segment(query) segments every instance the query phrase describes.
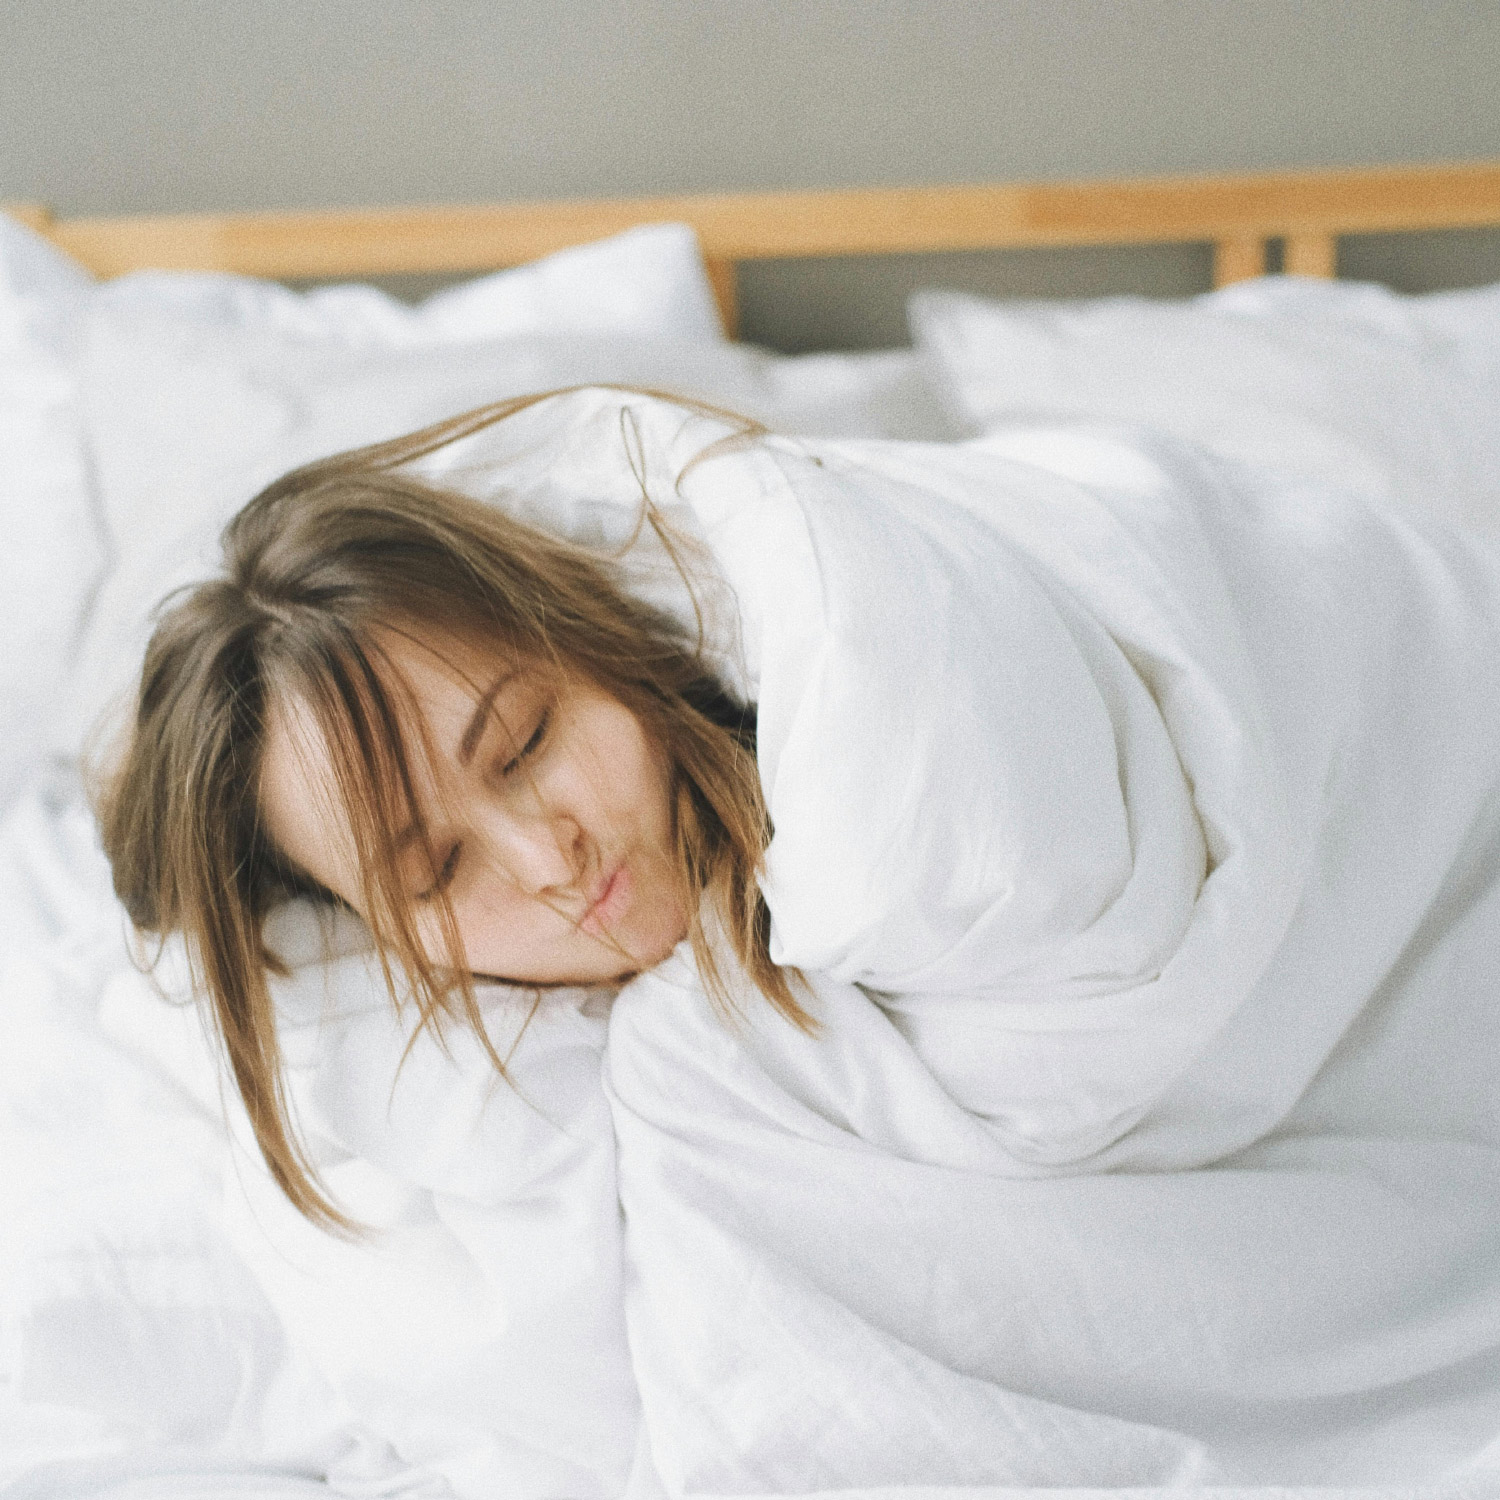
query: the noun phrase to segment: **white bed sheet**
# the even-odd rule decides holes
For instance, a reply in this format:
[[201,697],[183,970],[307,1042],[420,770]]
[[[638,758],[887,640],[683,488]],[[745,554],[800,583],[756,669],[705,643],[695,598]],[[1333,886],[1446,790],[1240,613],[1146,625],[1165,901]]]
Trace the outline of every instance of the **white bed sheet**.
[[[82,814],[56,794],[15,809],[0,848],[7,914],[7,1131],[44,1211],[11,1214],[6,1454],[103,1462],[152,1448],[186,1338],[206,1392],[176,1435],[203,1462],[275,1463],[348,1494],[581,1495],[1142,1496],[1449,1499],[1500,1495],[1499,1111],[1492,1064],[1500,1038],[1500,696],[1493,694],[1495,565],[1338,497],[1217,480],[1148,441],[1053,430],[962,450],[782,444],[731,469],[701,464],[678,504],[709,533],[744,605],[744,639],[724,645],[765,705],[764,773],[779,829],[801,796],[860,811],[829,839],[773,848],[772,906],[789,960],[819,941],[821,1041],[755,1015],[739,1035],[716,1021],[682,960],[635,983],[608,1013],[584,994],[549,1006],[516,1054],[518,1094],[496,1084],[471,1046],[448,1062],[424,1043],[392,1092],[386,1082],[403,1039],[358,951],[302,969],[283,995],[299,1106],[334,1186],[389,1234],[377,1250],[344,1249],[311,1234],[213,1125],[214,1082],[195,1024],[121,964],[116,916]],[[1181,759],[1216,867],[1216,902],[1157,878],[1106,890],[1095,920],[1045,901],[968,952],[943,936],[973,929],[975,891],[1110,860],[1109,798],[1078,820],[1049,781],[1090,766],[1032,761],[995,713],[1087,745],[1092,701],[1117,747],[1133,862],[1172,796],[1169,757]],[[905,655],[949,643],[960,677],[1011,631],[1043,665],[972,705],[996,784],[1067,835],[1039,854],[964,845],[982,783],[959,772],[913,778],[925,801],[870,794],[904,757],[859,758],[871,713],[917,759],[969,741],[923,739],[932,690]],[[570,414],[565,453],[523,423],[502,434],[523,506],[573,498],[556,523],[595,531],[630,500],[615,397]],[[861,586],[890,562],[918,578],[935,557],[950,573],[931,620],[893,641],[889,591]],[[644,432],[667,474],[705,433],[647,409]],[[961,969],[994,977],[997,953],[1026,959],[1024,992],[987,994],[976,1017]],[[978,518],[1021,615],[963,562]],[[53,1336],[50,1310],[83,1294],[100,1310],[88,1340]],[[853,700],[820,691],[808,667],[826,657],[863,686]],[[292,958],[317,959],[323,939],[295,921],[281,934]],[[1116,958],[1113,981],[1077,988],[1078,955]],[[809,761],[795,747],[812,732],[855,753]],[[974,1094],[1047,1069],[1053,1090]],[[1174,1004],[1157,1004],[1153,963],[1179,967]],[[515,1012],[498,993],[490,1007],[502,1043]],[[37,1414],[37,1370],[63,1399]],[[921,889],[916,928],[890,903]],[[1113,931],[1104,916],[1132,898],[1146,903]],[[148,1275],[170,1251],[193,1275]],[[849,869],[874,880],[850,901]],[[1181,842],[1149,857],[1192,861]]]
[[[938,438],[952,431],[921,358],[909,350],[786,359],[723,341],[691,232],[667,225],[479,281],[410,310],[367,288],[331,288],[306,295],[236,277],[146,275],[99,288],[40,238],[0,218],[0,456],[6,468],[3,631],[13,647],[0,670],[0,807],[14,813],[0,864],[2,988],[23,1022],[4,1069],[7,1307],[0,1361],[0,1479],[27,1472],[19,1493],[168,1493],[237,1483],[224,1455],[246,1454],[243,1483],[276,1457],[349,1493],[448,1493],[447,1481],[392,1458],[278,1330],[292,1316],[310,1349],[368,1348],[409,1368],[425,1337],[411,1338],[416,1305],[475,1342],[465,1282],[439,1296],[453,1257],[384,1285],[362,1282],[364,1300],[324,1309],[273,1254],[247,1257],[283,1305],[247,1280],[240,1249],[223,1241],[221,1218],[263,1248],[256,1217],[285,1211],[254,1170],[243,1174],[218,1129],[219,1090],[191,1024],[163,1044],[157,996],[124,965],[119,926],[69,767],[138,661],[151,607],[171,585],[211,567],[217,528],[257,486],[295,462],[520,391],[604,379],[676,389],[800,431]],[[502,1465],[538,1493],[588,1493],[594,1468],[633,1463],[633,1449],[603,1459],[536,1434],[538,1414],[577,1396],[506,1375],[519,1409],[503,1417],[492,1370],[468,1372],[485,1435],[465,1461],[438,1444],[460,1472]],[[48,1303],[47,1265],[62,1281],[89,1264],[39,1363],[18,1350],[20,1308]],[[378,1218],[390,1182],[357,1166],[333,1175]],[[159,1043],[196,1075],[196,1092],[160,1078]],[[368,1411],[400,1433],[397,1395],[366,1389]],[[170,1458],[174,1431],[198,1434],[197,1457]],[[161,1273],[167,1251],[197,1269],[184,1280]],[[193,1386],[197,1393],[164,1428],[160,1414]],[[379,1291],[389,1316],[368,1329]],[[202,1468],[205,1440],[222,1460]]]
[[[1500,373],[1468,295],[1410,306],[1368,290],[1262,283],[1180,316],[1196,356],[1212,355],[1215,318],[1275,357],[1270,403],[1225,403],[1204,362],[1186,407],[1134,376],[1095,388],[1142,355],[1129,305],[1023,315],[1032,365],[1006,355],[1017,328],[998,312],[930,302],[918,318],[929,350],[785,359],[721,342],[697,252],[671,231],[446,295],[416,314],[362,288],[300,296],[232,278],[144,278],[99,290],[32,235],[0,223],[0,455],[9,476],[0,582],[9,652],[0,679],[0,1287],[0,1496],[472,1496],[837,1495],[1014,1499],[1201,1492],[1222,1500],[1474,1500],[1499,1496],[1494,1064],[1500,1011],[1500,813],[1454,812],[1495,770],[1483,717],[1500,688],[1483,655],[1439,711],[1444,671],[1477,641],[1472,610],[1448,658],[1417,663],[1408,648],[1460,544],[1423,538],[1427,511],[1482,522],[1494,480],[1489,412]],[[70,761],[137,658],[153,601],[210,566],[214,532],[252,489],[293,463],[517,391],[603,379],[677,390],[822,438],[947,438],[961,421],[1004,429],[962,458],[919,447],[818,449],[839,478],[798,470],[797,495],[851,482],[875,513],[960,509],[1008,463],[1012,614],[977,596],[971,620],[1005,619],[1033,645],[1060,588],[1088,600],[1007,690],[1044,720],[1123,639],[1138,653],[1089,733],[1028,759],[1028,733],[983,723],[930,785],[965,786],[963,755],[999,757],[1007,773],[877,849],[905,762],[865,736],[873,668],[848,637],[830,656],[807,589],[859,532],[852,519],[813,548],[783,508],[719,548],[747,612],[721,663],[762,701],[779,955],[816,971],[831,1034],[816,1045],[775,1024],[726,1033],[680,961],[635,987],[611,1014],[595,996],[558,997],[526,1034],[514,1094],[496,1086],[476,1048],[418,1045],[395,1093],[382,1087],[406,1041],[357,952],[305,969],[284,995],[299,1104],[332,1186],[384,1234],[377,1247],[339,1247],[295,1218],[253,1158],[191,1011],[171,1007],[132,964]],[[1159,591],[1109,592],[1142,559],[1078,537],[1066,566],[1031,521],[1050,513],[1014,467],[1116,491],[1152,468],[1128,442],[1014,427],[1035,410],[1145,417],[1279,474],[1278,528],[1367,582],[1377,670],[1359,691],[1429,691],[1369,719],[1369,743],[1402,746],[1423,713],[1434,776],[1367,785],[1360,805],[1392,812],[1322,828],[1336,854],[1301,888],[1316,821],[1236,822],[1258,765],[1288,809],[1348,772],[1344,751],[1318,759],[1316,725],[1348,714],[1356,670],[1300,704],[1302,747],[1277,762],[1268,728],[1181,693],[1186,678],[1298,681],[1312,634],[1142,666],[1174,627]],[[1240,903],[1207,939],[1220,1007],[1188,1028],[1118,998],[1185,944],[1196,822]],[[535,443],[514,505],[590,537],[624,531],[637,489],[613,456]],[[1007,919],[1008,979],[976,1003],[967,982],[997,930],[974,922],[975,825],[1021,828],[1007,878],[1030,891],[1030,926]],[[1379,566],[1330,520],[1329,483],[1419,518],[1394,532],[1422,563],[1398,605]],[[961,594],[976,581],[931,573],[910,533],[848,574],[849,597]],[[889,709],[922,756],[931,674],[913,661]],[[676,512],[691,525],[765,502],[764,476],[725,481],[719,497]],[[1375,424],[1350,385],[1413,397],[1400,424]],[[1103,339],[1110,355],[1084,402],[1066,361]],[[1283,972],[1247,997],[1259,932],[1270,933]],[[1093,797],[1102,756],[1125,768],[1125,809]],[[656,416],[660,476],[681,460],[682,423]],[[926,620],[903,650],[974,652]],[[1016,996],[1084,972],[1094,979],[1029,1010]],[[513,996],[486,1000],[499,1040],[515,1028]],[[853,889],[839,872],[895,870],[906,880]],[[937,358],[961,404],[950,417],[930,372]],[[984,1017],[1010,1006],[1004,1053]],[[619,436],[608,397],[595,436]],[[1054,942],[1070,900],[1073,944]]]

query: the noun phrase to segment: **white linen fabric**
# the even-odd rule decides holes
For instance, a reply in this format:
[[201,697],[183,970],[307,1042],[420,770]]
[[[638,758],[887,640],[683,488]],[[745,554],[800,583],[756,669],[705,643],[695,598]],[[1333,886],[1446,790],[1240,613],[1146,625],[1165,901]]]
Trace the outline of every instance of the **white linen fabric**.
[[[506,1088],[468,1038],[454,1037],[450,1054],[424,1036],[395,1080],[406,1037],[358,940],[293,909],[274,935],[301,978],[284,989],[284,1041],[307,1136],[333,1190],[379,1237],[354,1246],[313,1231],[290,1210],[251,1151],[243,1110],[222,1108],[219,1070],[175,948],[146,976],[129,959],[88,814],[66,780],[20,801],[0,829],[0,1006],[12,1031],[0,1063],[0,1494],[44,1495],[209,1493],[258,1473],[316,1479],[334,1494],[419,1500],[497,1492],[557,1496],[619,1494],[633,1461],[637,1403],[624,1348],[612,1142],[597,1074],[604,1019],[562,998],[534,1021]],[[489,1002],[502,1050],[516,1027],[516,1002],[500,995]],[[336,1093],[335,1125],[322,1125],[320,1096]]]
[[223,275],[144,273],[99,285],[40,236],[0,215],[0,533],[0,627],[9,646],[0,670],[0,808],[47,755],[74,757],[98,734],[101,715],[124,697],[144,645],[151,609],[169,589],[212,568],[219,529],[261,483],[311,457],[396,435],[464,408],[528,391],[600,381],[652,386],[717,402],[791,430],[846,436],[945,437],[955,435],[922,359],[910,351],[787,359],[724,342],[694,234],[684,225],[652,225],[445,291],[412,308],[368,286],[333,286],[299,294],[274,283]]
[[956,435],[922,359],[910,350],[788,358],[724,342],[694,234],[685,225],[652,225],[445,291],[412,308],[368,286],[336,286],[300,294],[273,283],[222,275],[141,273],[96,286],[67,258],[22,226],[0,217],[0,456],[8,477],[0,512],[8,545],[0,558],[0,625],[17,648],[0,669],[0,807],[44,754],[73,758],[101,733],[100,718],[125,698],[149,631],[150,611],[169,590],[212,569],[225,520],[262,484],[307,459],[394,436],[469,407],[531,391],[606,381],[656,388],[708,400],[788,430],[838,436],[943,438]]
[[71,667],[69,700],[56,717],[52,745],[59,754],[76,753],[106,710],[127,696],[149,635],[153,607],[173,588],[208,575],[217,565],[219,536],[225,523],[260,487],[302,462],[408,432],[452,414],[510,396],[604,380],[691,395],[784,427],[842,436],[935,436],[949,431],[914,354],[783,357],[736,345],[580,336],[472,342],[461,347],[365,348],[328,340],[308,344],[265,326],[219,328],[131,307],[118,311],[101,301],[88,321],[79,363],[83,410],[115,560],[88,611]]
[[87,276],[34,235],[0,213],[0,637],[6,644],[0,656],[0,808],[12,799],[45,750],[52,697],[69,664],[83,605],[106,560],[106,541],[94,507],[74,389],[68,365],[67,328],[71,312],[87,294]]
[[[440,293],[414,309],[370,287],[340,286],[299,294],[272,283],[231,276],[150,273],[96,286],[83,269],[37,234],[0,213],[0,630],[7,647],[0,668],[0,807],[5,806],[48,750],[76,752],[94,700],[57,725],[57,688],[75,669],[99,588],[114,568],[146,549],[169,546],[188,524],[217,516],[214,480],[254,451],[267,432],[295,422],[286,398],[256,389],[252,372],[234,389],[202,349],[241,334],[269,358],[272,344],[294,361],[375,355],[378,350],[461,350],[475,343],[536,336],[667,340],[690,345],[721,343],[722,333],[695,237],[687,225],[651,225]],[[89,385],[102,360],[128,400],[127,410],[114,414]],[[198,356],[164,368],[162,327]],[[126,332],[133,319],[142,325],[133,348]],[[361,428],[353,430],[391,436],[396,427]],[[97,640],[119,621],[93,629]]]
[[[1048,427],[957,445],[735,439],[733,427],[647,399],[594,390],[549,402],[425,461],[424,470],[599,545],[632,534],[644,476],[668,521],[705,544],[721,576],[704,591],[712,657],[759,711],[761,772],[775,829],[765,877],[776,957],[804,969],[819,1034],[807,1037],[743,993],[737,1024],[714,1014],[684,949],[617,996],[551,995],[524,1029],[515,996],[485,997],[515,1088],[495,1080],[472,1042],[408,1041],[354,930],[292,907],[273,936],[293,967],[278,993],[298,1114],[334,1192],[383,1233],[368,1246],[335,1243],[299,1223],[231,1133],[213,1131],[215,1078],[194,1017],[121,962],[102,872],[77,813],[35,799],[15,809],[0,845],[5,911],[22,913],[0,981],[8,1037],[4,1159],[38,1163],[0,1205],[8,1227],[0,1424],[12,1470],[167,1451],[183,1463],[278,1464],[340,1493],[550,1496],[1148,1496],[1200,1492],[1220,1500],[1442,1500],[1500,1495],[1500,768],[1500,565],[1462,539],[1309,483],[1255,475],[1138,431]],[[644,593],[688,608],[645,543],[623,560]],[[156,983],[181,997],[190,987],[168,954]],[[174,1368],[203,1399],[172,1406]]]
[[1148,424],[1260,468],[1359,492],[1375,502],[1415,515],[1436,515],[1500,538],[1500,287],[1406,297],[1378,285],[1272,275],[1176,303],[1125,297],[1069,302],[998,302],[948,291],[919,292],[908,304],[913,335],[944,375],[956,415],[971,432],[1014,421],[1086,417]]

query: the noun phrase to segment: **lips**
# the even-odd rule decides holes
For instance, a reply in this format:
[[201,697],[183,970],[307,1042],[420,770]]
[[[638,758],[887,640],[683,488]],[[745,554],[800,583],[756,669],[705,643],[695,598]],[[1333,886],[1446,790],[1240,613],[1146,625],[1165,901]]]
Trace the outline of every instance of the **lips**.
[[631,881],[628,868],[623,862],[597,887],[590,905],[579,925],[580,930],[594,937],[605,937],[629,904]]

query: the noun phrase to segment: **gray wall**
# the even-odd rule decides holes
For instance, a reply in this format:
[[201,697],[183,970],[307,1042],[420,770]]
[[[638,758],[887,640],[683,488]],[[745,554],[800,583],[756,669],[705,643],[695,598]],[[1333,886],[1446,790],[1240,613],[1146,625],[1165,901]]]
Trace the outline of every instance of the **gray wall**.
[[[252,208],[1179,172],[1500,157],[1500,0],[792,0],[87,0],[0,0],[0,198],[40,199],[67,213]],[[1207,252],[1184,250],[1041,252],[852,263],[772,263],[745,270],[745,335],[788,349],[900,342],[902,294],[920,282],[1030,295],[1130,290],[1174,295],[1207,285]],[[1344,267],[1414,290],[1500,279],[1500,234],[1350,241]]]

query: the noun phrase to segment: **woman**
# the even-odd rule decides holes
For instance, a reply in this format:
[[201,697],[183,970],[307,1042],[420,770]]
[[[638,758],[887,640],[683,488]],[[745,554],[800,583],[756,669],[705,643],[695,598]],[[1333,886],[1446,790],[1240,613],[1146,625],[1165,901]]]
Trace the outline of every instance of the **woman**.
[[[970,448],[792,445],[649,397],[598,390],[510,403],[292,473],[250,502],[225,535],[225,576],[194,589],[163,616],[145,663],[132,741],[102,809],[117,888],[139,926],[186,935],[262,1148],[283,1189],[310,1216],[337,1223],[287,1127],[261,922],[273,904],[306,893],[353,908],[373,931],[394,994],[408,982],[424,1022],[460,1016],[482,1037],[475,976],[539,986],[625,981],[689,940],[703,986],[724,1011],[740,1008],[741,980],[802,1029],[815,1021],[801,977],[861,986],[1019,1176],[1209,1162],[1259,1138],[1285,1116],[1420,925],[1493,790],[1500,720],[1472,685],[1495,668],[1494,576],[1476,561],[1349,503],[1233,476],[1148,438],[1032,432]],[[526,472],[551,479],[571,463],[575,495],[625,479],[613,537],[546,506],[547,528],[519,521]],[[650,546],[694,586],[685,602],[631,568]],[[1270,1070],[1246,1070],[1246,1033],[1289,1049]],[[678,477],[668,506],[651,501],[645,469]],[[734,596],[729,630],[704,612],[724,583]]]
[[[485,1037],[473,994],[475,976],[537,986],[623,981],[689,939],[706,980],[723,993],[710,925],[773,1007],[801,1026],[811,1022],[768,952],[769,914],[757,884],[769,829],[755,763],[754,712],[728,698],[679,621],[630,597],[610,559],[539,532],[482,503],[401,471],[416,458],[525,409],[524,400],[488,409],[392,443],[310,464],[273,484],[242,509],[224,535],[224,576],[177,598],[163,614],[146,654],[130,745],[102,803],[102,825],[118,893],[139,928],[183,933],[203,978],[232,1072],[270,1169],[291,1200],[315,1221],[344,1222],[318,1187],[288,1125],[267,974],[278,967],[260,932],[269,909],[307,893],[356,911],[409,982],[424,1022],[459,1015]],[[646,499],[643,522],[659,525]]]
[[[421,1259],[458,1269],[444,1409],[521,1376],[568,1444],[603,1432],[614,1494],[642,1448],[674,1493],[755,1494],[903,1486],[1412,1482],[1478,1470],[1494,1431],[1500,1322],[1493,1051],[1500,1042],[1500,569],[1454,538],[1393,522],[1347,500],[1235,473],[1143,434],[1023,430],[976,445],[795,445],[638,394],[596,390],[499,407],[292,473],[251,502],[227,531],[224,573],[171,604],[148,650],[130,743],[102,806],[117,888],[140,927],[184,934],[261,1147],[280,1188],[315,1223],[347,1224],[289,1128],[266,918],[293,895],[353,909],[373,933],[391,995],[473,1028],[479,1076],[406,1034],[361,955],[341,969],[314,942],[286,1044],[325,1161],[373,1166]],[[608,1014],[551,1007],[497,1092],[481,980],[614,989]],[[363,1329],[366,1267],[318,1284]],[[429,1338],[394,1304],[404,1350]],[[471,1323],[495,1357],[476,1381]],[[653,504],[648,475],[678,481]]]

